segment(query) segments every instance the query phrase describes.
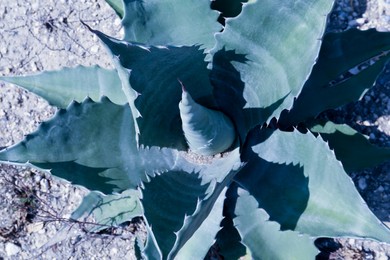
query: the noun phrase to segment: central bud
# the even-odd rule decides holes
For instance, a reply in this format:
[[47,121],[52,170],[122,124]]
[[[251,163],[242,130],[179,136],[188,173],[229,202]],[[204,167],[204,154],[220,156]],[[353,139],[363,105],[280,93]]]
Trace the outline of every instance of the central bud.
[[209,109],[195,102],[183,86],[182,99],[179,104],[180,114],[182,121],[182,127],[187,142],[191,150],[196,153],[202,155],[209,156],[224,152],[231,147],[236,137],[235,129],[233,124],[229,118],[226,115],[219,111]]

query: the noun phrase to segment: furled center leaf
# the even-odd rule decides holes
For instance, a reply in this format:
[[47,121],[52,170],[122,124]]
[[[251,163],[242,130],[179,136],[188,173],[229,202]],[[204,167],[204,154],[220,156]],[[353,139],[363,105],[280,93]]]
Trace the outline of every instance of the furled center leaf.
[[179,105],[183,129],[187,142],[191,150],[198,154],[208,156],[224,152],[232,145],[236,137],[234,127],[229,118],[219,111],[208,109],[196,103],[195,102],[187,91],[183,87],[182,99]]

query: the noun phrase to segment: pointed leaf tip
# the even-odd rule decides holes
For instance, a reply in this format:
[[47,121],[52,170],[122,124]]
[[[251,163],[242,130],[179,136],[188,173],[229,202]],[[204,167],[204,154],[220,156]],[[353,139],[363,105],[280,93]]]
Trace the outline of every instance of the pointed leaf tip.
[[196,153],[202,155],[209,156],[224,152],[232,146],[236,136],[234,125],[228,117],[219,111],[209,109],[198,104],[193,100],[189,93],[182,91],[182,99],[179,104],[180,114],[182,121],[182,125],[185,137],[190,148],[192,150]]

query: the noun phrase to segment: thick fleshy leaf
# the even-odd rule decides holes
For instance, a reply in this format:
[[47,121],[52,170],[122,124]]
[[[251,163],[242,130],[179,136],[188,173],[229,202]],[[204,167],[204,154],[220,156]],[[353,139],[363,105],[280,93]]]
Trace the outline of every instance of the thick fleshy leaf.
[[[191,216],[185,219],[184,225],[176,235],[181,239],[176,241],[174,249],[171,251],[170,255],[176,259],[204,259],[210,247],[215,242],[215,237],[220,228],[219,225],[223,217],[222,215],[226,188],[224,189],[214,191],[212,195],[210,195],[208,199],[198,204],[195,213]],[[203,217],[209,212],[208,217]],[[181,248],[177,253],[176,250],[181,247]],[[224,187],[226,185],[220,185],[220,187]]]
[[105,0],[114,10],[120,18],[123,18],[124,14],[124,5],[123,0]]
[[110,70],[102,68],[98,66],[86,67],[82,66],[78,66],[74,68],[63,68],[57,71],[46,71],[35,75],[23,76],[0,77],[0,80],[15,84],[44,98],[52,105],[62,108],[66,108],[73,100],[81,102],[87,97],[95,101],[99,101],[102,96],[107,96],[112,102],[122,105],[128,102],[121,89],[121,83],[118,74],[115,70]]
[[[214,243],[215,236],[219,229],[219,224],[222,219],[222,212],[224,193],[225,188],[230,182],[241,165],[238,148],[224,158],[217,159],[213,159],[211,163],[204,164],[198,173],[192,173],[188,171],[180,171],[178,166],[176,171],[170,171],[152,178],[150,182],[144,184],[143,197],[142,201],[144,206],[146,219],[151,228],[162,253],[164,258],[172,259],[178,254],[183,256],[188,254],[196,248],[201,259],[205,256],[209,247]],[[201,247],[196,242],[200,239],[205,240]],[[219,167],[222,163],[225,167]]]
[[152,260],[162,260],[163,258],[162,253],[159,247],[155,237],[151,229],[146,220],[146,228],[147,236],[146,243],[144,248],[140,248],[142,249],[142,254],[143,258],[141,259]]
[[212,48],[214,44],[214,34],[223,28],[217,21],[219,13],[210,9],[210,0],[183,0],[179,1],[173,0],[167,0],[163,1],[159,0],[125,0],[125,15],[122,22],[125,32],[125,40],[131,42],[137,42],[149,45],[173,45],[177,46],[186,45],[186,46],[199,45],[206,49]]
[[70,218],[81,221],[91,216],[96,222],[96,224],[86,225],[89,232],[96,232],[113,226],[117,226],[125,222],[130,221],[134,218],[143,216],[143,209],[139,199],[140,195],[138,191],[134,190],[127,190],[119,194],[107,195],[94,191],[90,192],[86,197],[84,197],[82,202],[76,210],[72,214]]
[[145,181],[148,174],[153,176],[157,172],[161,172],[186,163],[186,160],[179,160],[179,154],[177,150],[162,149],[154,147],[138,149],[136,142],[134,125],[130,110],[127,105],[119,106],[112,103],[105,98],[100,102],[96,103],[88,99],[81,103],[74,102],[65,110],[60,110],[53,119],[41,124],[37,131],[29,135],[21,142],[0,152],[0,161],[18,164],[31,164],[46,169],[50,169],[53,174],[93,190],[97,190],[108,193],[117,187],[119,190],[137,187],[141,181]]
[[291,111],[283,113],[279,123],[285,126],[294,125],[316,116],[321,112],[332,108],[336,108],[347,103],[360,99],[363,95],[374,83],[379,74],[383,69],[385,64],[388,60],[390,47],[390,33],[378,32],[374,29],[363,31],[356,29],[352,29],[341,33],[330,33],[324,36],[323,42],[317,64],[314,67],[312,72],[301,93],[295,102]]
[[205,55],[197,46],[185,47],[149,47],[131,44],[126,42],[113,39],[97,31],[93,31],[108,47],[117,61],[117,68],[122,81],[124,90],[128,98],[129,103],[133,110],[133,116],[136,118],[140,144],[148,146],[173,147],[177,149],[187,150],[187,145],[182,131],[179,108],[182,93],[182,89],[178,79],[183,83],[186,89],[194,99],[198,103],[209,108],[215,108],[215,103],[212,94],[213,90],[209,80],[209,72],[204,61]]
[[320,137],[316,138],[310,133],[304,134],[297,132],[285,132],[267,129],[260,130],[256,129],[250,137],[250,141],[244,150],[243,161],[248,162],[236,177],[236,181],[253,195],[261,206],[270,215],[270,220],[278,222],[283,230],[293,230],[315,236],[327,236],[334,237],[341,236],[364,237],[375,239],[386,242],[390,242],[390,231],[374,216],[358,193],[352,181],[345,172],[340,162],[336,160],[335,156],[326,143]]
[[346,124],[335,124],[329,121],[324,124],[318,124],[311,127],[310,130],[316,133],[320,133],[323,139],[329,143],[329,147],[334,150],[337,159],[341,161],[346,171],[349,172],[358,171],[368,167],[372,167],[386,161],[390,160],[390,148],[381,147],[371,144],[367,137],[361,134]]
[[213,57],[213,64],[218,64],[218,66],[214,66],[210,74],[210,79],[214,86],[214,95],[219,106],[219,110],[228,115],[235,124],[239,136],[242,142],[245,142],[246,136],[250,129],[266,121],[270,114],[282,104],[286,96],[269,106],[264,108],[245,108],[246,101],[243,95],[245,84],[241,79],[241,75],[232,64],[232,62],[246,62],[244,55],[237,54],[233,51],[219,50]]
[[182,122],[182,128],[187,142],[191,150],[196,153],[202,155],[209,156],[224,152],[225,151],[232,146],[236,138],[236,134],[234,126],[230,119],[220,111],[209,109],[200,105],[195,102],[187,91],[183,88],[182,98],[179,104],[180,115]]
[[[332,6],[332,1],[324,0],[296,1],[266,0],[264,1],[251,1],[243,5],[243,9],[240,15],[226,20],[226,26],[222,33],[216,35],[217,45],[211,52],[215,54],[222,51],[221,55],[232,50],[241,57],[235,59],[227,58],[220,58],[221,65],[218,60],[213,60],[213,69],[224,72],[226,68],[226,60],[230,62],[239,74],[244,86],[243,90],[239,84],[238,89],[228,98],[228,102],[223,103],[231,104],[243,98],[245,103],[239,110],[256,110],[269,107],[280,102],[275,109],[268,111],[268,115],[254,115],[262,119],[258,125],[280,114],[282,110],[291,108],[295,97],[299,94],[317,58],[321,43],[320,39],[324,31],[326,21],[326,17]],[[235,89],[234,81],[230,82],[223,77],[227,77],[226,73],[214,74],[214,81],[222,89]],[[237,114],[243,113],[237,110]]]
[[221,223],[221,229],[218,233],[216,237],[216,244],[218,251],[218,253],[224,257],[224,259],[242,259],[247,253],[247,249],[241,242],[241,237],[234,225],[233,220],[235,216],[234,210],[236,205],[238,195],[237,194],[237,183],[233,182],[229,187],[226,193],[225,203],[223,212],[224,218]]
[[170,172],[154,177],[149,183],[145,183],[145,187],[143,191],[142,201],[145,212],[145,216],[152,230],[164,258],[166,260],[175,243],[176,238],[175,233],[180,229],[184,222],[185,216],[191,215],[195,210],[199,199],[203,199],[206,193],[207,186],[201,186],[201,180],[198,174],[191,174],[184,172],[176,171],[178,172]]
[[242,238],[242,243],[246,245],[249,249],[252,257],[252,259],[289,259],[310,260],[315,259],[319,251],[314,244],[314,239],[291,230],[285,231],[281,231],[278,223],[269,220],[269,216],[265,210],[259,208],[256,199],[243,189],[239,188],[238,191],[238,196],[234,212],[237,217],[234,218],[234,223]]

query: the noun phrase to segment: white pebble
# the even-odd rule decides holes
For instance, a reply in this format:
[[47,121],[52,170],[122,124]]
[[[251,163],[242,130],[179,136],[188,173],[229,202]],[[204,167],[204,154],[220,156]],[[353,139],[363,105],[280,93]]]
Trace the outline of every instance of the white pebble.
[[93,45],[95,46],[92,46],[90,50],[92,54],[93,53],[97,53],[99,50],[99,46],[97,45]]
[[358,185],[361,190],[365,190],[367,186],[366,179],[364,178],[360,178],[358,181]]
[[7,244],[6,242],[5,249],[7,256],[11,256],[15,255],[20,252],[20,247],[12,243],[8,242]]

